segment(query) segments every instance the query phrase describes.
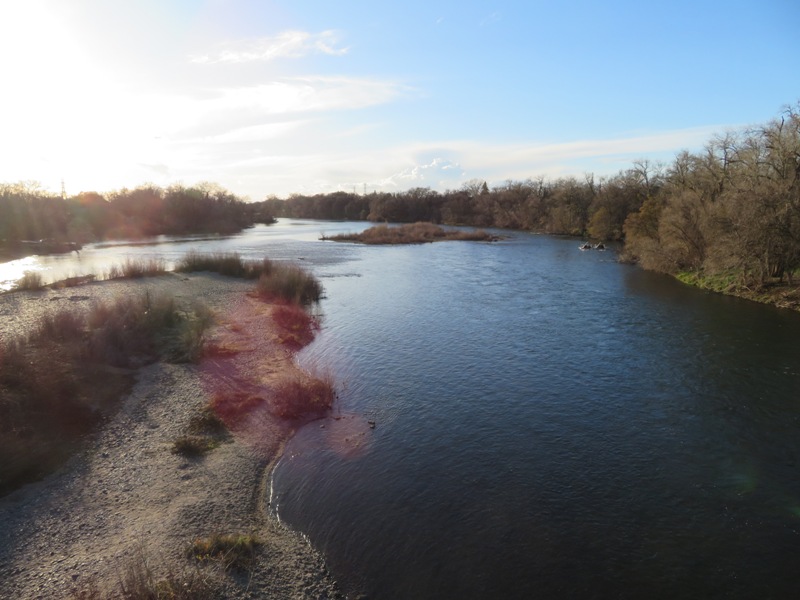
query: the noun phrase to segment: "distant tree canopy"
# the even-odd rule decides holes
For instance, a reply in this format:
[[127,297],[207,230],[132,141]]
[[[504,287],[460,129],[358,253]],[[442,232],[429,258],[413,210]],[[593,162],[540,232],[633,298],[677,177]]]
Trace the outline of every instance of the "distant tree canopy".
[[220,187],[212,184],[203,184],[193,187],[174,186],[164,189],[154,186],[144,186],[131,190],[125,189],[104,195],[93,192],[83,192],[67,199],[42,191],[35,183],[0,184],[0,243],[9,247],[21,240],[50,239],[60,241],[86,242],[114,238],[135,238],[164,234],[209,233],[230,233],[237,232],[258,222],[272,222],[272,216],[264,212],[265,206],[247,203]]
[[481,179],[467,182],[461,188],[440,193],[423,187],[397,193],[375,192],[366,196],[342,191],[311,196],[293,195],[286,200],[271,198],[263,202],[271,213],[285,217],[403,222],[427,221],[446,224],[521,229],[550,233],[589,236],[595,239],[625,241],[623,258],[641,263],[645,268],[671,273],[689,270],[737,275],[740,285],[758,287],[772,279],[791,278],[800,265],[800,103],[763,126],[715,137],[699,153],[680,152],[670,166],[643,159],[613,176],[598,178],[591,175],[550,180],[540,178],[506,182],[490,189]]
[[669,166],[641,159],[629,168],[609,177],[566,177],[550,181],[543,177],[503,183],[491,188],[482,180],[470,180],[458,189],[438,192],[422,186],[398,193],[376,192],[365,196],[341,191],[310,196],[294,194],[285,200],[273,197],[258,203],[246,203],[218,186],[207,184],[191,187],[174,186],[166,189],[148,186],[101,195],[90,191],[64,200],[29,184],[0,185],[0,244],[8,246],[19,240],[53,239],[83,242],[102,239],[205,232],[232,233],[258,222],[272,222],[273,216],[382,222],[415,222],[519,229],[624,241],[623,257],[651,269],[675,274],[682,271],[734,275],[742,286],[758,288],[771,280],[790,280],[800,267],[800,103],[764,125],[712,138],[700,153],[680,152]]

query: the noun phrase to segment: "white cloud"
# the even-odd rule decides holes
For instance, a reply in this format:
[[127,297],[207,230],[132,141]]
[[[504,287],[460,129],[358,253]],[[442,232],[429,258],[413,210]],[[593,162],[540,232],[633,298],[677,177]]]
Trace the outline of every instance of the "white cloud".
[[458,181],[466,174],[459,164],[437,156],[428,163],[416,165],[405,169],[384,179],[377,184],[380,188],[426,187],[444,188],[452,181]]
[[316,34],[302,31],[290,30],[271,37],[264,37],[252,40],[229,42],[221,45],[214,53],[192,57],[191,62],[203,64],[260,62],[284,58],[297,58],[311,54],[342,55],[348,53],[348,48],[339,46],[338,32],[328,30]]
[[333,149],[318,147],[313,155],[267,156],[252,159],[248,166],[263,165],[262,196],[271,193],[286,195],[292,192],[312,193],[355,188],[361,190],[364,183],[369,190],[399,191],[413,187],[428,187],[441,191],[458,188],[469,179],[478,178],[493,184],[539,176],[554,178],[591,172],[597,175],[608,175],[630,167],[635,159],[645,156],[669,161],[679,149],[698,149],[721,127],[705,127],[608,139],[588,140],[549,144],[536,142],[507,144],[461,140],[390,146],[372,146],[362,151],[354,149],[346,153]]

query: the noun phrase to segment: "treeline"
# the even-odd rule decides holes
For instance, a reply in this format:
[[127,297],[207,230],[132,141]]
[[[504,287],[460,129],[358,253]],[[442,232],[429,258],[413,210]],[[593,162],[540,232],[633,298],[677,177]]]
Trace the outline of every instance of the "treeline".
[[0,184],[0,245],[10,249],[23,240],[40,240],[69,241],[82,243],[106,239],[132,239],[162,234],[213,233],[235,233],[258,222],[271,222],[274,217],[264,212],[264,206],[248,203],[213,183],[192,187],[174,186],[164,189],[154,186],[145,186],[130,190],[124,189],[103,195],[93,192],[85,192],[66,199],[43,191],[34,184],[19,183],[15,184]]
[[443,224],[520,229],[625,242],[623,257],[640,263],[646,268],[675,274],[681,271],[701,271],[708,274],[733,273],[741,286],[759,286],[775,278],[791,277],[800,264],[800,103],[765,125],[712,138],[700,153],[680,152],[669,166],[642,159],[614,176],[597,178],[591,175],[550,180],[544,178],[510,181],[490,189],[484,181],[472,180],[458,189],[441,193],[422,187],[399,193],[376,192],[368,195],[342,192],[309,196],[293,195],[285,200],[271,198],[263,202],[273,214],[286,217],[404,222],[428,221]]
[[599,239],[622,240],[624,222],[628,215],[639,209],[647,198],[657,193],[663,184],[663,168],[644,160],[636,163],[634,167],[613,177],[596,180],[591,174],[581,179],[571,177],[549,180],[542,178],[512,181],[490,188],[484,181],[472,180],[456,190],[442,192],[420,187],[397,193],[378,192],[362,195],[342,191],[308,196],[294,194],[286,200],[271,198],[263,202],[275,216],[301,218],[410,223],[424,221],[440,224],[532,230],[555,234],[583,235],[587,233]]

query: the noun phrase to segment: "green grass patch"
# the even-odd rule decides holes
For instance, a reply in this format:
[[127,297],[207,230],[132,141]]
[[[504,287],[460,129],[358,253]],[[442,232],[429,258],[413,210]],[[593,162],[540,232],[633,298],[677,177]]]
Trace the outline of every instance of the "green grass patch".
[[700,271],[683,271],[674,275],[678,280],[686,284],[700,288],[722,293],[729,293],[735,290],[739,287],[739,274],[732,272],[728,272],[716,274],[710,274]]

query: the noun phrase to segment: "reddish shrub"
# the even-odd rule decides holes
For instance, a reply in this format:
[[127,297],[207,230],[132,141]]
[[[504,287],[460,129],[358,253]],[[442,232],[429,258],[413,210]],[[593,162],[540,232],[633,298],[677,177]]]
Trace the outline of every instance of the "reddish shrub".
[[273,319],[280,328],[279,337],[280,343],[286,345],[295,350],[302,348],[312,341],[319,326],[317,320],[306,312],[302,307],[292,304],[274,306],[272,313]]
[[321,416],[331,408],[335,395],[332,381],[327,379],[290,377],[279,383],[276,387],[272,405],[273,412],[279,417],[289,419],[295,419]]
[[239,423],[248,415],[264,403],[264,398],[252,395],[242,392],[235,392],[230,394],[216,394],[211,402],[211,407],[215,415],[229,427],[232,427]]

